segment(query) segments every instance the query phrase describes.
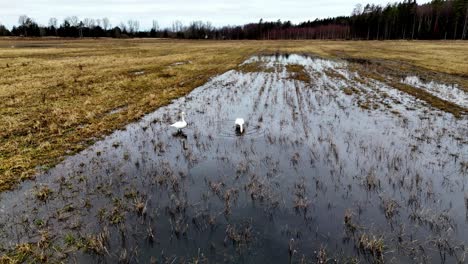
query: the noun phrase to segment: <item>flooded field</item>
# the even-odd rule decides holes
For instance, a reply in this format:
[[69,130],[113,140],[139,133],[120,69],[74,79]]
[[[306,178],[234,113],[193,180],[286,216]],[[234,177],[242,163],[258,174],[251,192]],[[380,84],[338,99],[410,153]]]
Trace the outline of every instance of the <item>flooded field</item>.
[[[145,263],[215,262],[244,263],[387,262],[392,263],[435,262],[465,262],[468,251],[468,176],[468,120],[466,115],[456,118],[431,106],[425,102],[351,69],[348,63],[298,55],[252,57],[236,69],[217,76],[185,97],[181,98],[102,140],[13,191],[0,194],[0,253],[22,260]],[[467,108],[467,92],[456,85],[421,80],[415,75],[397,81],[422,89]],[[168,126],[178,120],[180,111],[185,111],[188,125],[180,134]],[[246,120],[245,133],[237,134],[233,121],[240,116]]]

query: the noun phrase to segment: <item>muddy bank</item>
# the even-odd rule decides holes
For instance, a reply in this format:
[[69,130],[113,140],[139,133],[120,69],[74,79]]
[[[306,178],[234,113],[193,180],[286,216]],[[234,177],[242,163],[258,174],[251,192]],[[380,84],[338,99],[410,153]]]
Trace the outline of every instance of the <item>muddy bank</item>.
[[[156,261],[173,263],[202,261],[217,262],[311,262],[337,260],[341,262],[360,261],[402,263],[419,262],[464,261],[468,233],[468,194],[466,190],[468,167],[468,121],[465,117],[457,118],[383,82],[360,74],[344,61],[334,61],[296,55],[252,57],[239,67],[244,70],[226,72],[181,98],[102,140],[83,152],[69,158],[34,181],[24,183],[15,191],[0,194],[0,252],[20,260],[136,262]],[[168,125],[178,120],[179,111],[187,112],[188,127],[178,136]],[[234,123],[237,116],[246,119],[246,133],[236,135]]]

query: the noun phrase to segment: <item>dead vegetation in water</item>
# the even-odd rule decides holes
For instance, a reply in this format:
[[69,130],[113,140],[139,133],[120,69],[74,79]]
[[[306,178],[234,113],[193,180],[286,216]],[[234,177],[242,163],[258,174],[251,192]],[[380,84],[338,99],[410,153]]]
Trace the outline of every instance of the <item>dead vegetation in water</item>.
[[89,235],[86,239],[85,246],[85,250],[87,251],[98,255],[109,254],[108,247],[109,240],[110,234],[107,228],[103,228],[105,229],[101,232],[95,235]]
[[[328,246],[336,241],[321,230],[322,224],[330,219],[336,220],[338,233],[343,227],[343,217],[347,241],[352,241],[361,254],[358,259],[369,258],[371,262],[382,262],[383,236],[376,236],[369,231],[367,216],[377,214],[379,221],[375,225],[387,224],[384,217],[392,224],[408,223],[415,227],[422,226],[419,231],[425,232],[430,228],[435,234],[449,231],[457,226],[444,224],[451,214],[447,213],[432,219],[427,215],[439,213],[421,211],[421,204],[428,203],[421,198],[431,191],[418,173],[412,174],[410,161],[423,146],[424,142],[438,139],[427,137],[422,127],[413,131],[418,143],[411,145],[411,156],[404,156],[406,148],[392,158],[394,147],[380,144],[371,137],[359,138],[359,129],[342,135],[337,125],[349,114],[350,105],[343,103],[335,109],[334,100],[356,101],[343,95],[339,89],[329,89],[325,95],[316,94],[310,104],[326,105],[333,109],[331,119],[326,122],[322,122],[311,116],[317,123],[316,134],[309,134],[315,139],[310,154],[301,150],[304,134],[298,130],[290,134],[292,138],[277,135],[267,130],[264,145],[278,145],[286,152],[282,156],[270,150],[260,163],[253,160],[260,153],[254,144],[247,143],[251,152],[243,148],[247,145],[237,142],[242,158],[236,161],[231,154],[222,153],[222,162],[232,163],[232,167],[220,173],[213,173],[209,168],[202,174],[206,180],[199,186],[195,176],[178,165],[193,160],[185,148],[178,149],[179,138],[167,138],[160,134],[151,140],[134,138],[139,151],[132,151],[127,142],[113,139],[105,144],[109,148],[102,154],[78,166],[86,173],[76,176],[75,183],[64,177],[78,172],[73,170],[55,182],[60,183],[60,189],[47,199],[53,199],[38,210],[42,210],[62,198],[73,192],[89,191],[93,199],[84,203],[90,204],[101,198],[105,203],[101,210],[80,206],[84,202],[77,203],[62,202],[53,210],[58,220],[72,230],[59,239],[70,248],[78,248],[100,259],[111,259],[126,262],[132,259],[132,246],[127,248],[109,247],[117,243],[120,238],[131,245],[138,245],[142,257],[149,250],[146,244],[166,248],[165,240],[169,240],[174,248],[200,234],[211,232],[219,238],[207,246],[203,243],[198,244],[204,251],[208,246],[213,252],[219,250],[219,243],[225,245],[221,254],[232,249],[241,251],[251,245],[256,246],[252,241],[264,239],[263,219],[273,222],[287,214],[287,220],[296,221],[295,226],[284,228],[292,231],[286,235],[297,240],[290,240],[289,251],[290,259],[296,262],[300,258],[302,241],[313,240],[326,241]],[[90,214],[90,225],[99,219],[98,227],[109,226],[113,232],[97,234],[82,234],[86,225],[76,230],[72,228],[69,213],[73,213],[77,216]],[[215,136],[203,136],[195,125],[192,146],[194,155],[212,153],[219,143]],[[285,110],[292,114],[306,116],[308,109],[298,109],[294,99],[303,96],[298,94],[294,97],[285,93]],[[402,201],[382,197],[393,183],[393,191],[401,191],[404,200],[405,191],[412,192],[407,205]],[[118,153],[118,165],[125,165],[117,172],[99,171],[106,168],[106,157]],[[334,199],[326,201],[327,195],[341,196],[346,207],[356,206],[343,214],[334,215],[338,202]],[[307,256],[316,257],[317,262],[325,262],[331,258],[324,246],[317,252],[306,252]],[[448,254],[452,252],[453,242],[448,245],[444,239],[433,239],[431,246],[442,248]],[[389,259],[400,256],[400,252],[395,253],[394,248],[398,238],[392,237],[384,241],[389,243]],[[319,173],[315,170],[303,172],[304,165],[310,161],[312,167],[326,165],[326,169]],[[461,154],[451,153],[456,165],[455,171],[464,170],[466,166],[459,161]],[[279,121],[286,130],[294,126],[288,121],[289,116],[281,117]],[[272,117],[266,110],[261,116],[262,122],[269,123]],[[366,202],[356,201],[361,189],[365,189]],[[47,217],[34,223],[39,227],[49,226]],[[145,132],[152,131],[155,127],[137,124]],[[158,193],[152,204],[145,193]],[[254,210],[239,219],[239,214],[245,208]],[[238,223],[253,216],[253,220],[244,226]],[[407,208],[415,212],[409,222],[407,217]],[[45,234],[40,245],[51,245]],[[154,161],[151,166],[145,166],[142,158]],[[338,237],[337,247],[350,248],[346,243],[340,244]],[[396,125],[405,126],[405,121],[397,120]],[[377,120],[376,125],[385,125],[385,120]],[[353,169],[354,162],[358,168],[362,168],[360,173]],[[256,219],[263,211],[267,218]],[[440,142],[442,150],[451,146]],[[197,201],[199,187],[203,198]],[[267,86],[263,95],[271,96]],[[362,111],[355,111],[363,117],[368,115]],[[452,186],[450,180],[443,181],[448,187]],[[428,245],[422,245],[423,249],[434,249]],[[386,168],[392,172],[390,177],[385,172]],[[252,85],[248,83],[244,88],[252,89]],[[141,162],[139,166],[133,166],[136,160]],[[305,122],[300,116],[294,120]],[[232,177],[226,177],[223,172],[228,172]],[[177,258],[168,257],[170,263]],[[100,152],[93,149],[90,155]],[[343,144],[341,136],[347,138]],[[199,165],[196,161],[189,166]],[[317,106],[314,110],[323,110]],[[373,168],[373,162],[379,165]]]
[[304,214],[305,215],[309,206],[311,203],[306,195],[306,190],[305,179],[303,178],[300,182],[295,184],[294,187],[295,191],[294,192],[294,206],[293,206],[297,213],[298,212],[303,212]]
[[361,92],[360,90],[354,87],[345,87],[344,89],[343,87],[343,92],[347,95],[360,94]]
[[384,254],[385,246],[384,241],[382,237],[376,237],[375,235],[371,235],[364,233],[359,236],[357,243],[358,248],[359,248],[363,253],[371,255],[373,260],[374,261],[378,263],[383,263],[384,259]]
[[[456,117],[460,118],[461,117],[468,114],[468,109],[462,107],[456,104],[440,98],[423,89],[418,88],[401,82],[401,79],[409,75],[415,75],[414,71],[407,70],[402,73],[398,71],[398,68],[391,62],[381,61],[377,62],[370,60],[366,60],[366,63],[359,63],[351,65],[351,68],[357,71],[362,76],[376,80],[388,85],[401,91],[409,94],[428,103],[430,105],[443,111],[451,113]],[[444,77],[461,84],[461,88],[468,84],[465,80],[458,77],[451,77],[455,79],[450,79],[450,77]],[[366,109],[372,109],[368,104],[361,104],[360,106]],[[424,74],[424,71],[418,70],[418,74]],[[359,81],[366,83],[361,78]],[[392,65],[391,68],[388,64]]]
[[380,189],[380,181],[377,177],[374,172],[371,171],[366,175],[364,184],[368,190],[375,190]]
[[[189,42],[143,41],[126,45],[132,41],[63,41],[73,46],[65,48],[49,49],[25,48],[20,50],[0,48],[0,64],[4,61],[8,61],[10,67],[2,70],[0,85],[0,180],[0,191],[8,189],[21,180],[27,179],[35,175],[37,165],[45,169],[61,160],[63,156],[73,154],[93,143],[92,138],[97,138],[140,118],[146,113],[169,103],[174,99],[186,94],[204,83],[212,76],[234,68],[249,55],[258,51],[260,47],[252,49],[249,45],[237,45],[234,50],[229,42],[214,42],[193,46]],[[190,61],[191,63],[174,67],[173,63]],[[206,56],[214,51],[218,56]]]
[[318,264],[333,263],[333,262],[337,263],[338,261],[329,257],[327,251],[325,247],[321,246],[318,252],[314,252],[316,253],[316,263]]
[[[30,179],[40,170],[49,168],[66,156],[84,149],[100,137],[137,119],[156,108],[169,103],[173,99],[186,94],[216,74],[235,68],[246,58],[256,53],[313,53],[326,57],[360,57],[368,59],[382,58],[388,60],[405,61],[409,64],[444,72],[466,76],[466,45],[455,42],[401,42],[295,41],[206,41],[128,40],[61,40],[1,39],[0,44],[0,65],[9,65],[1,69],[0,94],[0,191],[9,189],[21,180]],[[452,112],[461,112],[442,102],[438,101],[434,103]],[[245,66],[245,71],[265,71],[256,65]],[[406,56],[409,51],[417,55]],[[20,50],[11,46],[23,46]]]
[[289,64],[285,66],[289,74],[289,78],[292,79],[304,82],[304,83],[309,84],[311,81],[311,79],[308,73],[305,69],[303,65],[295,64]]
[[263,62],[259,61],[253,61],[255,62],[244,63],[240,65],[236,68],[236,70],[244,73],[251,73],[260,72],[271,73],[275,72],[275,68],[273,67],[267,67]]
[[378,104],[374,101],[367,98],[364,100],[358,100],[357,104],[358,104],[359,107],[365,110],[375,110],[379,108],[379,104]]
[[35,194],[36,198],[44,202],[45,201],[47,200],[52,193],[52,190],[47,186],[43,186],[38,189]]
[[226,236],[224,242],[227,245],[228,242],[231,242],[235,247],[240,248],[248,246],[248,245],[253,239],[253,233],[252,226],[250,222],[245,222],[245,223],[238,225],[227,225],[226,230],[225,229]]
[[28,263],[47,263],[51,261],[51,258],[58,262],[63,257],[63,253],[56,252],[56,254],[46,253],[50,246],[47,235],[43,235],[40,240],[36,243],[22,243],[16,244],[13,249],[0,256],[0,263],[5,264]]
[[358,227],[353,221],[353,212],[349,209],[347,209],[344,216],[344,220],[346,231],[352,234],[354,234],[356,231]]
[[328,77],[340,80],[346,80],[345,76],[342,75],[342,74],[335,70],[329,69],[328,69],[324,70],[324,71]]
[[35,253],[33,245],[32,245],[28,243],[23,243],[21,244],[17,244],[15,248],[10,252],[9,253],[2,256],[0,256],[0,262],[3,263],[22,263],[28,261],[32,261],[37,260],[39,259],[36,253]]
[[431,230],[437,234],[444,233],[454,229],[455,227],[454,221],[451,215],[446,211],[440,212],[436,212],[429,208],[419,208],[415,209],[410,213],[409,218],[420,225],[425,225],[431,229]]
[[398,208],[400,207],[398,203],[395,200],[387,198],[381,198],[382,200],[382,208],[384,211],[385,215],[387,219],[392,219],[397,213],[398,215]]

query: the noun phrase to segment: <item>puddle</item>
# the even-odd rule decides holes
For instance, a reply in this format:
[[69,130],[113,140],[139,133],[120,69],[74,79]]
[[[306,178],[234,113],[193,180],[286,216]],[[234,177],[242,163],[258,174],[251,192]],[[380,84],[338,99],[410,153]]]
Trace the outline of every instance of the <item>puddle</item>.
[[[261,61],[274,71],[244,73],[232,70],[216,77],[190,94],[146,116],[140,121],[112,134],[81,153],[70,157],[34,181],[25,182],[17,190],[0,194],[0,253],[21,243],[34,243],[52,260],[85,262],[108,261],[148,262],[153,261],[174,263],[199,261],[220,262],[275,263],[328,260],[372,262],[455,262],[463,259],[468,238],[468,193],[465,189],[468,180],[468,122],[430,107],[423,102],[375,80],[362,81],[358,74],[347,70],[347,62],[292,55],[253,57],[245,63]],[[286,64],[301,64],[310,76],[310,83],[290,79]],[[188,124],[183,136],[175,136],[169,125],[178,120],[179,111],[185,111]],[[236,136],[234,122],[239,116],[246,120],[246,134]]]
[[422,81],[419,77],[415,76],[408,76],[401,82],[421,89],[423,89],[435,96],[458,105],[465,108],[468,108],[468,93],[459,88],[457,84],[448,85],[446,84],[438,83],[434,81],[426,82]]

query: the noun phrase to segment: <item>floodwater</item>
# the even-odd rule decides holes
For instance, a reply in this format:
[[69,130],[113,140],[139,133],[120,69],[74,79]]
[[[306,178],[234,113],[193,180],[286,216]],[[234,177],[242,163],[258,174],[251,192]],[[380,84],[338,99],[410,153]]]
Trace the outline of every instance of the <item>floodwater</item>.
[[[183,97],[98,142],[86,150],[67,159],[35,180],[23,183],[17,190],[0,194],[0,253],[23,243],[35,243],[48,260],[88,262],[224,262],[233,263],[338,262],[383,262],[396,263],[465,261],[468,238],[468,148],[468,121],[466,117],[458,119],[398,90],[349,70],[347,63],[297,55],[253,57],[244,63],[260,62],[269,71],[259,72],[228,71]],[[297,81],[287,69],[288,64],[302,65],[311,82]],[[185,111],[188,126],[180,135],[168,126],[178,120],[179,111]],[[236,134],[234,120],[240,116],[246,120],[245,134]]]
[[449,85],[432,81],[428,82],[422,81],[419,77],[415,76],[407,76],[402,82],[418,88],[423,89],[428,92],[435,96],[458,105],[465,108],[468,108],[468,93],[458,87],[458,85],[456,84]]

